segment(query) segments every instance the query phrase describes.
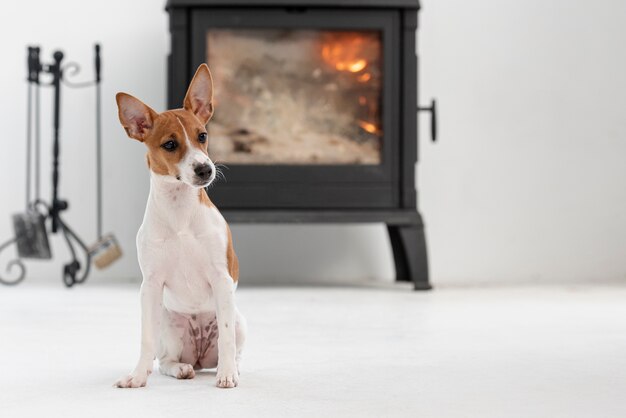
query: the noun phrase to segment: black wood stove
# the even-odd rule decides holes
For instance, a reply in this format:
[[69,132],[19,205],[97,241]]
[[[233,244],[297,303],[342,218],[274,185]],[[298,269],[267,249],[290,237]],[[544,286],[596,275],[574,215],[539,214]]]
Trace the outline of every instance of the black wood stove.
[[227,182],[221,182],[208,193],[231,223],[352,223],[378,222],[387,224],[398,280],[414,282],[415,289],[430,289],[423,222],[416,205],[415,168],[417,157],[417,110],[431,111],[433,140],[435,135],[435,106],[418,109],[416,35],[419,0],[169,0],[167,6],[170,17],[171,45],[168,75],[168,104],[170,108],[180,107],[189,82],[199,64],[207,62],[212,71],[215,85],[215,116],[208,126],[210,155],[215,162],[226,165]]

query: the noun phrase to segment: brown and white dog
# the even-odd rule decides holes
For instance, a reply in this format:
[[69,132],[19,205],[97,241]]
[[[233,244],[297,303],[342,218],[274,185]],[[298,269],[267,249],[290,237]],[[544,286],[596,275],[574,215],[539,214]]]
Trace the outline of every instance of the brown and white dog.
[[151,186],[143,222],[137,234],[138,258],[143,277],[140,293],[142,318],[140,358],[134,370],[114,384],[121,388],[144,387],[153,367],[153,359],[158,355],[160,372],[178,379],[189,379],[195,376],[194,370],[217,367],[217,387],[230,388],[238,386],[240,357],[245,337],[246,321],[235,307],[234,296],[238,278],[238,261],[234,252],[229,227],[220,213],[210,200],[204,188],[211,184],[216,176],[216,167],[208,156],[206,126],[213,113],[213,85],[210,71],[205,63],[198,68],[187,92],[183,108],[157,113],[139,100],[125,93],[118,93],[116,97],[120,121],[129,137],[144,143],[148,147],[147,160],[151,175]]

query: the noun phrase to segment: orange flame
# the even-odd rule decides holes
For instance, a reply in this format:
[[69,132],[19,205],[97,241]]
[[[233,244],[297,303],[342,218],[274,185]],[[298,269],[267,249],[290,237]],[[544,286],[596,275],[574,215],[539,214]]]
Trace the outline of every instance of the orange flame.
[[378,129],[376,125],[366,121],[359,120],[358,123],[361,128],[370,133],[374,134],[378,132]]
[[367,65],[367,61],[363,59],[359,59],[348,66],[348,70],[355,73],[360,71],[364,69]]
[[322,47],[322,57],[326,63],[341,71],[347,71],[355,73],[359,72],[367,67],[368,61],[362,57],[362,51],[364,39],[360,36],[346,35],[337,38],[325,43]]
[[368,82],[371,78],[371,74],[369,73],[365,73],[363,74],[358,76],[358,78],[357,78],[359,82],[364,82],[362,83]]

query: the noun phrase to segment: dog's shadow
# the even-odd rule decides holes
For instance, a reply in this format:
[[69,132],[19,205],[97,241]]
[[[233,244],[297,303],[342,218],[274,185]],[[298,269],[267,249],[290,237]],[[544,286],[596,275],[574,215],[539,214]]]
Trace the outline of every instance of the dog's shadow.
[[217,369],[203,369],[201,370],[195,370],[195,376],[190,379],[179,379],[161,374],[157,371],[149,378],[147,386],[150,387],[156,387],[179,388],[184,387],[188,388],[192,386],[199,386],[206,387],[207,385],[214,386],[217,373]]
[[194,379],[202,378],[204,380],[212,377],[216,377],[217,373],[217,369],[213,368],[215,369],[207,369],[195,370],[195,377]]

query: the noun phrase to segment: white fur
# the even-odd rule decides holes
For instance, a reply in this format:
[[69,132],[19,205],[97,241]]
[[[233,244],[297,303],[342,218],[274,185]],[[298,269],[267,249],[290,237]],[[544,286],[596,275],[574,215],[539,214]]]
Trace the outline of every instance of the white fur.
[[[119,387],[143,387],[152,369],[159,342],[164,347],[181,345],[181,341],[169,341],[169,334],[161,332],[162,310],[190,314],[216,312],[219,334],[218,343],[217,385],[221,387],[235,387],[238,382],[238,358],[241,350],[240,341],[236,339],[236,322],[245,327],[245,321],[236,309],[234,301],[234,292],[236,285],[229,273],[226,254],[228,242],[226,222],[217,209],[202,204],[199,198],[199,190],[169,176],[163,176],[151,173],[151,187],[143,222],[137,235],[138,256],[143,278],[140,294],[142,315],[141,350],[139,361],[131,374],[115,383]],[[168,374],[189,374],[188,366],[174,361],[160,366]]]

